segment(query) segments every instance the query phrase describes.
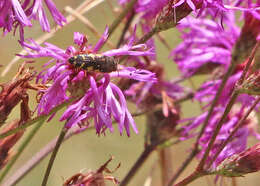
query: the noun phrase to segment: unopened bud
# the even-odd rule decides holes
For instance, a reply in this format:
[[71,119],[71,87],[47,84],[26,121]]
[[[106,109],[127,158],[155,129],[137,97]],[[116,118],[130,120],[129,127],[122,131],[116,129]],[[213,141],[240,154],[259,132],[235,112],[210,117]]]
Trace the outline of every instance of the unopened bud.
[[[176,7],[174,5],[180,1],[175,0],[171,0],[162,10],[157,16],[156,19],[155,27],[157,28],[158,32],[174,27],[178,24],[179,21],[188,15],[193,11],[191,7],[185,2],[184,2],[180,5]],[[193,8],[197,9],[201,7],[201,2],[194,1],[193,3],[195,7]]]
[[212,173],[225,176],[232,177],[242,176],[246,174],[256,172],[260,170],[260,143],[258,143],[258,144],[238,154],[232,156],[224,160]]
[[241,87],[239,90],[240,92],[245,93],[251,95],[260,95],[260,70],[259,70],[255,72],[248,76],[250,77],[246,78]]

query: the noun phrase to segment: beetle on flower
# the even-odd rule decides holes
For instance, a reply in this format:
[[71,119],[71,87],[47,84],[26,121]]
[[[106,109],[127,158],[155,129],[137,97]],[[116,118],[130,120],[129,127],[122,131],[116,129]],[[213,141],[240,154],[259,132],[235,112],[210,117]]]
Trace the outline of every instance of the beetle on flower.
[[[67,120],[66,127],[69,128],[76,124],[81,124],[88,125],[90,119],[93,119],[97,134],[103,133],[107,127],[111,132],[113,131],[112,116],[118,124],[120,134],[122,134],[124,128],[128,136],[130,135],[130,124],[136,133],[138,132],[133,119],[127,107],[125,96],[118,86],[110,81],[111,78],[128,78],[140,81],[145,81],[156,82],[155,74],[146,70],[136,69],[133,67],[123,67],[121,64],[117,71],[110,73],[104,73],[92,71],[86,71],[83,69],[76,68],[67,61],[75,55],[86,53],[96,54],[108,37],[108,29],[107,29],[99,41],[93,48],[87,45],[87,40],[85,36],[77,32],[74,33],[74,43],[78,45],[80,49],[70,46],[65,51],[49,43],[45,43],[46,47],[43,47],[37,44],[32,39],[28,40],[32,43],[21,42],[24,48],[28,51],[28,55],[21,57],[28,58],[50,57],[53,58],[45,66],[49,65],[51,63],[56,63],[51,67],[46,69],[39,73],[37,81],[41,80],[44,83],[52,81],[52,85],[46,90],[42,94],[38,107],[38,115],[49,113],[51,109],[73,97],[79,98],[68,107],[60,119],[61,120]],[[107,51],[102,53],[103,56],[120,56],[124,55],[137,56],[149,56],[154,55],[151,49],[145,50],[146,46],[144,44],[134,45],[134,35],[128,43],[121,48]]]

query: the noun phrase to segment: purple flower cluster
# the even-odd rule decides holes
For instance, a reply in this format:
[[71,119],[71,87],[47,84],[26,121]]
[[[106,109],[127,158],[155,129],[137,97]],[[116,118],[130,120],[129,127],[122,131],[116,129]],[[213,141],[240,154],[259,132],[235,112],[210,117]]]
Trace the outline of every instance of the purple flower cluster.
[[[221,25],[215,21],[212,12],[207,10],[198,18],[190,16],[181,21],[178,28],[182,34],[183,42],[172,51],[171,56],[176,63],[181,72],[183,77],[190,77],[196,75],[207,73],[210,77],[207,81],[202,84],[195,94],[195,100],[199,101],[203,106],[202,114],[189,120],[189,125],[183,126],[183,139],[192,137],[197,135],[196,129],[203,124],[208,112],[207,110],[212,102],[221,83],[221,78],[223,77],[230,65],[233,50],[238,39],[242,32],[236,24],[235,13],[230,11],[222,13]],[[206,128],[199,142],[201,149],[198,158],[202,157],[205,151],[217,125],[224,111],[233,90],[242,73],[243,69],[239,64],[235,71],[228,80]],[[229,114],[223,125],[211,150],[207,162],[213,158],[215,154],[234,128],[245,112],[256,99],[255,97],[245,94],[240,94],[236,101],[235,107]],[[237,132],[232,140],[224,149],[220,154],[212,166],[215,167],[223,160],[231,155],[236,154],[246,149],[247,141],[249,136],[256,136],[259,140],[259,135],[256,131],[256,125],[255,116],[252,116]],[[259,23],[252,27],[252,21],[250,21],[252,28],[245,28],[249,29],[257,36],[260,32],[259,27]],[[257,20],[259,15],[253,10],[245,13],[245,17],[249,12]],[[246,9],[241,8],[241,10],[248,10],[257,4],[250,3]],[[246,5],[241,1],[237,1],[233,6]],[[223,4],[221,8],[231,8]],[[185,1],[179,1],[178,5],[182,3]],[[259,104],[255,110],[259,109]],[[258,7],[260,3],[257,2]]]
[[[11,32],[14,28],[14,33],[19,26],[20,37],[22,41],[23,39],[24,41],[24,27],[31,27],[32,25],[31,21],[34,20],[38,20],[44,32],[45,31],[50,31],[50,26],[44,8],[43,0],[25,0],[22,2],[18,0],[1,0],[0,3],[0,28],[4,28],[3,29],[4,34]],[[50,12],[54,20],[58,25],[62,26],[66,21],[66,20],[63,16],[58,10],[52,0],[44,0],[45,5],[46,5]]]
[[[260,40],[260,0],[251,1],[231,0],[118,0],[119,4],[125,7],[127,3],[135,3],[132,10],[123,12],[119,18],[127,23],[118,42],[118,48],[99,52],[108,39],[108,27],[95,45],[89,44],[86,36],[78,32],[74,32],[74,45],[63,49],[47,42],[42,46],[31,39],[24,40],[24,27],[32,27],[32,20],[38,20],[43,31],[50,31],[50,26],[44,8],[45,4],[56,23],[62,26],[66,20],[55,6],[52,0],[0,0],[0,26],[5,34],[19,28],[20,36],[20,43],[28,54],[19,56],[26,58],[34,58],[49,57],[49,61],[43,65],[43,70],[37,75],[36,82],[46,85],[39,92],[37,110],[38,116],[47,115],[55,108],[64,102],[69,104],[59,121],[66,121],[65,127],[69,129],[76,125],[86,127],[92,126],[98,135],[105,134],[106,130],[114,131],[113,121],[116,123],[120,134],[126,133],[129,137],[131,128],[135,133],[139,133],[134,120],[127,106],[127,101],[132,101],[139,112],[147,114],[147,134],[149,138],[146,142],[153,147],[173,137],[177,137],[183,140],[199,136],[195,145],[199,150],[197,157],[202,160],[194,174],[188,177],[186,181],[197,175],[201,176],[209,172],[204,169],[214,170],[225,159],[246,150],[248,138],[252,136],[260,141],[260,135],[257,131],[257,118],[255,112],[259,111],[260,105],[255,95],[259,95],[256,88],[250,92],[250,88],[258,84],[259,78],[251,78],[249,87],[245,82],[240,81],[248,61],[252,63],[244,79],[259,73],[259,54],[255,54],[255,60],[248,59]],[[177,64],[180,74],[178,81],[168,80],[165,75],[165,66],[160,63],[156,55],[156,43],[151,36],[175,26],[181,34],[182,43],[171,51],[169,57]],[[200,104],[201,113],[191,118],[181,119],[181,102],[189,99]],[[203,74],[206,78],[196,91],[186,88],[181,83],[188,79]],[[239,92],[230,112],[224,115],[233,94]],[[246,120],[241,120],[252,104],[252,112]],[[169,49],[169,45],[162,35],[157,36]],[[229,142],[219,154],[217,158],[215,158],[225,141]],[[244,21],[243,27],[238,26],[237,21]],[[230,141],[226,141],[232,132],[235,133]],[[141,36],[136,34],[137,28],[143,32]],[[223,90],[219,89],[226,78]],[[50,121],[56,113],[49,117]],[[203,132],[197,133],[201,127]]]
[[178,28],[182,35],[183,42],[179,45],[172,51],[171,55],[173,59],[178,65],[179,69],[185,77],[188,77],[199,71],[201,67],[206,66],[217,64],[224,66],[226,68],[229,66],[231,58],[232,47],[233,47],[239,35],[239,29],[235,23],[235,15],[232,13],[226,13],[222,20],[223,26],[210,19],[204,18],[195,18],[191,16],[182,20]]
[[[163,8],[166,4],[170,2],[170,0],[144,0],[146,1],[139,0],[135,6],[135,11],[138,13],[142,14],[142,17],[147,20],[150,20],[156,17],[156,16]],[[129,0],[118,0],[119,4],[124,4],[129,2]]]
[[[155,74],[146,70],[136,69],[133,67],[118,66],[118,71],[110,73],[105,73],[87,72],[81,68],[76,68],[68,63],[68,58],[83,53],[88,53],[95,54],[106,40],[108,35],[107,34],[107,28],[103,36],[93,48],[89,45],[87,45],[85,36],[77,32],[74,33],[74,43],[80,48],[78,49],[70,45],[65,51],[49,43],[45,43],[45,48],[37,44],[32,40],[27,40],[31,43],[22,42],[21,44],[27,49],[29,54],[22,57],[29,58],[49,57],[54,58],[45,65],[53,64],[53,66],[43,71],[39,74],[38,79],[45,83],[52,81],[52,85],[45,91],[44,91],[38,106],[38,115],[49,113],[51,109],[69,99],[73,97],[79,98],[69,106],[62,116],[60,120],[67,120],[66,127],[69,128],[76,124],[88,125],[89,121],[93,119],[97,134],[105,133],[104,132],[107,127],[111,132],[113,131],[112,116],[117,123],[121,135],[124,128],[129,136],[130,134],[130,124],[136,133],[137,129],[134,121],[128,109],[124,95],[120,88],[115,84],[111,82],[111,78],[127,78],[140,81],[148,81],[152,83],[156,82]],[[143,50],[147,47],[143,44],[137,45],[133,45],[133,37],[128,43],[121,48],[107,51],[102,53],[101,55],[119,57],[123,55],[136,56],[150,56],[155,54],[151,50],[153,49]]]

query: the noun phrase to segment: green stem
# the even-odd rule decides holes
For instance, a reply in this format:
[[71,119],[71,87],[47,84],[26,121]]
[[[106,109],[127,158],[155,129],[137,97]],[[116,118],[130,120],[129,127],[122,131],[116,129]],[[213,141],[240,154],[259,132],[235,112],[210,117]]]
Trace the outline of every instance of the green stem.
[[131,0],[126,6],[119,16],[117,17],[109,27],[108,33],[109,33],[108,37],[110,37],[114,31],[126,16],[133,8],[134,6],[137,1],[138,0]]
[[18,149],[16,154],[15,155],[10,161],[6,167],[5,169],[0,176],[0,183],[1,183],[12,167],[15,163],[16,161],[20,156],[29,143],[35,135],[40,128],[44,122],[46,120],[42,120],[40,121],[39,121],[38,125],[37,125],[32,129],[27,137],[22,143]]
[[136,44],[140,44],[144,43],[148,40],[155,34],[161,31],[157,28],[159,27],[155,27],[153,28],[140,39],[138,41]]
[[63,140],[65,136],[68,131],[68,130],[69,129],[65,128],[65,124],[64,127],[62,129],[56,144],[51,156],[50,160],[49,161],[47,169],[46,169],[44,177],[41,185],[44,186],[48,185],[47,184],[47,183],[50,173],[52,167],[57,154]]
[[10,135],[14,134],[19,131],[22,130],[23,130],[32,125],[35,123],[42,121],[46,119],[51,115],[56,112],[70,104],[72,102],[76,100],[74,99],[72,99],[59,105],[53,108],[48,114],[39,116],[34,118],[23,124],[22,124],[16,128],[5,133],[1,134],[0,135],[0,139],[2,139]]
[[[47,155],[52,152],[55,147],[56,143],[57,143],[58,137],[56,137],[38,152],[29,160],[23,164],[23,166],[16,170],[3,184],[3,185],[8,186],[13,186],[17,185],[20,180],[26,176],[29,172],[33,170],[36,166],[37,165],[44,160]],[[77,127],[73,127],[75,128],[71,128],[67,134],[66,134],[64,139],[63,142],[66,140],[67,140],[73,136],[78,134],[84,132],[86,128],[84,129]],[[89,129],[94,129],[94,127],[93,127]]]
[[123,41],[126,33],[132,22],[135,15],[135,13],[134,8],[131,12],[131,13],[128,20],[127,21],[125,25],[121,34],[120,39],[119,39],[116,47],[119,48]]

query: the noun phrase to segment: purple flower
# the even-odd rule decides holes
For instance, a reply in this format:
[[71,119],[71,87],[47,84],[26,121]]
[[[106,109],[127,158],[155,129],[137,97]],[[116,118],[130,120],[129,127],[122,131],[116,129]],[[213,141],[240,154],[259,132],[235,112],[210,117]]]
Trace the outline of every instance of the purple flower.
[[[197,91],[195,95],[195,99],[202,103],[206,103],[205,109],[209,105],[207,104],[212,103],[212,102],[219,87],[220,87],[221,82],[220,78],[219,80],[215,80],[204,82],[198,91]],[[223,91],[219,99],[219,103],[220,105],[225,106],[227,103],[228,102],[233,90],[234,90],[236,82],[238,81],[242,73],[243,72],[238,72],[230,77],[227,82]],[[255,100],[255,97],[247,94],[240,94],[238,97],[236,102],[241,104],[244,105],[248,105],[252,104]]]
[[151,109],[150,108],[159,102],[161,103],[163,99],[163,92],[168,97],[173,100],[175,100],[181,98],[185,92],[185,89],[179,85],[173,82],[168,81],[161,77],[159,73],[155,71],[159,69],[158,65],[152,65],[154,66],[152,70],[150,71],[155,72],[158,78],[158,82],[154,83],[155,82],[135,82],[131,84],[129,88],[125,91],[126,96],[131,96],[132,100],[139,108],[147,110],[147,108]]
[[230,13],[223,17],[223,22],[224,28],[220,25],[212,20],[204,18],[195,18],[190,16],[181,21],[180,25],[178,27],[182,34],[183,42],[172,51],[171,55],[178,66],[184,77],[188,77],[199,71],[202,67],[207,65],[211,65],[215,66],[217,64],[221,65],[227,68],[230,62],[232,49],[239,34],[239,28],[235,24],[235,17],[233,13]]
[[[183,42],[173,51],[171,55],[179,68],[184,77],[189,77],[197,74],[201,74],[204,70],[212,75],[200,87],[195,94],[195,100],[199,101],[204,106],[202,109],[204,113],[191,119],[190,120],[190,124],[183,127],[183,139],[193,137],[197,135],[195,131],[204,121],[207,115],[206,109],[208,109],[214,98],[220,86],[222,78],[230,64],[231,60],[232,51],[237,40],[241,32],[235,23],[235,14],[231,12],[224,12],[222,15],[222,25],[213,21],[216,17],[214,15],[214,9],[210,9],[202,13],[200,18],[195,18],[190,16],[181,21],[178,27],[182,34]],[[205,151],[217,125],[223,113],[237,82],[241,75],[243,68],[241,69],[238,65],[234,73],[229,78],[221,94],[217,104],[205,130],[202,136],[199,140],[199,144],[202,150],[198,156],[198,159],[202,157]],[[243,116],[245,114],[245,110],[254,102],[255,97],[244,94],[240,94],[237,99],[233,109],[229,114],[222,127],[210,152],[207,162],[211,160],[219,149],[222,142],[225,141],[238,122]],[[221,161],[227,157],[245,150],[248,138],[251,135],[255,136],[259,139],[259,135],[253,130],[251,126],[256,124],[254,117],[250,117],[240,129],[236,133],[233,139],[224,149],[213,164],[215,168]],[[259,31],[257,26],[253,27],[256,29],[250,29],[253,21],[244,21],[250,26],[244,27],[252,32],[254,37]],[[256,106],[257,111],[260,105]],[[219,1],[211,1],[216,3]],[[209,19],[210,17],[214,19]]]
[[[128,136],[130,135],[130,124],[136,133],[138,132],[133,119],[128,109],[124,95],[120,88],[109,80],[112,78],[127,78],[142,81],[156,82],[155,74],[148,71],[131,67],[118,66],[118,71],[110,73],[99,73],[92,71],[86,71],[80,68],[77,68],[69,63],[68,59],[73,56],[80,54],[95,54],[106,40],[107,36],[107,29],[98,43],[93,48],[89,45],[87,45],[87,39],[81,34],[77,32],[74,33],[74,43],[78,45],[80,49],[70,46],[65,51],[49,43],[45,43],[45,48],[37,44],[32,40],[29,40],[30,44],[23,42],[21,43],[28,50],[29,54],[23,57],[28,58],[51,57],[52,59],[45,66],[53,63],[53,66],[42,71],[38,76],[38,81],[40,80],[44,83],[48,82],[52,80],[52,85],[46,90],[45,90],[38,106],[38,115],[47,114],[53,108],[59,104],[73,97],[79,98],[67,108],[60,120],[67,120],[66,127],[69,128],[75,124],[88,125],[92,118],[98,135],[104,132],[107,127],[111,132],[113,131],[112,118],[117,122],[120,133],[125,129]],[[145,50],[146,46],[142,44],[138,45],[133,45],[133,41],[131,38],[129,42],[121,48],[104,52],[102,55],[107,56],[112,56],[117,57],[122,55],[139,56],[145,56],[154,55],[154,53],[149,50]]]
[[249,13],[253,15],[255,18],[260,20],[260,16],[259,9],[260,11],[259,5],[260,7],[260,2],[259,0],[253,1],[249,0],[251,1],[236,0],[234,0],[229,4],[224,5],[225,7],[226,8],[230,10],[237,10],[241,11],[245,13]]
[[[141,14],[143,18],[147,20],[148,21],[156,17],[156,16],[163,8],[166,4],[170,2],[170,0],[139,0],[135,6],[135,10],[136,12]],[[120,0],[118,1],[120,4],[124,4],[129,2],[129,0]]]
[[[3,0],[1,1],[0,2],[0,28],[3,28],[4,34],[11,31],[14,27],[14,32],[19,26],[20,36],[21,40],[24,40],[23,34],[24,32],[24,27],[28,26],[32,26],[31,21],[32,19],[37,20],[39,21],[41,26],[44,31],[50,31],[50,26],[45,12],[43,6],[42,0],[38,0],[30,1],[32,0],[27,0],[22,3],[20,1],[16,0]],[[54,20],[58,25],[62,26],[66,21],[66,20],[63,16],[57,9],[54,4],[52,0],[44,0],[44,1],[48,8]]]
[[[250,115],[243,125],[235,134],[232,141],[228,143],[214,162],[211,168],[214,168],[222,161],[226,158],[234,154],[241,152],[246,149],[247,145],[247,141],[249,136],[254,136],[258,139],[260,139],[260,134],[256,133],[257,122],[257,118],[255,114],[251,113]],[[236,105],[233,109],[232,109],[227,118],[217,137],[212,149],[207,160],[207,164],[212,159],[220,147],[222,143],[226,140],[229,135],[236,126],[236,125],[246,111],[247,107],[243,107]],[[218,107],[214,109],[214,112],[205,131],[199,141],[201,149],[200,153],[198,154],[198,158],[202,157],[206,149],[214,131],[216,126],[224,111],[224,107]],[[208,113],[206,112],[201,115],[197,117],[188,125],[183,127],[183,136],[187,136],[191,137],[197,134],[193,131],[199,127],[203,122]]]

